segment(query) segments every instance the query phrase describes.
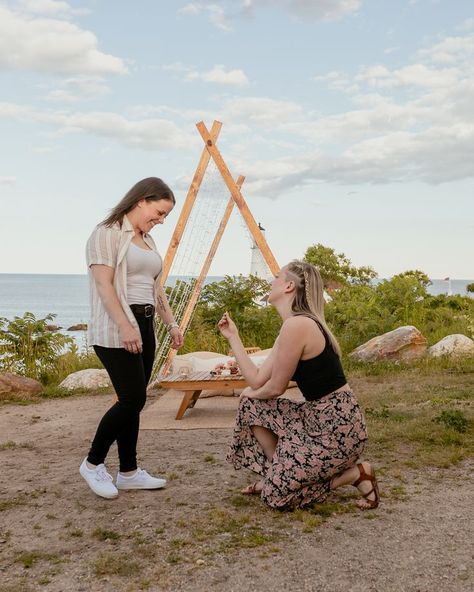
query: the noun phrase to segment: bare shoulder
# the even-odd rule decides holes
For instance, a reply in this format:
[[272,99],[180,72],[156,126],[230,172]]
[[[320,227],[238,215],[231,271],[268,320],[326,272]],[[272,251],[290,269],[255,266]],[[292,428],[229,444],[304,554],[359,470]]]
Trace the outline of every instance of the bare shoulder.
[[299,330],[309,328],[313,328],[316,323],[311,318],[301,315],[292,316],[285,320],[282,325],[282,328],[288,328],[288,330]]
[[296,335],[302,338],[310,340],[316,339],[318,342],[320,341],[324,342],[324,334],[319,325],[315,320],[309,317],[301,315],[293,316],[285,320],[282,326],[281,333],[288,336]]
[[284,321],[281,327],[279,335],[282,339],[300,339],[304,336],[309,336],[313,330],[312,325],[316,325],[313,321],[307,317],[301,316],[292,316]]

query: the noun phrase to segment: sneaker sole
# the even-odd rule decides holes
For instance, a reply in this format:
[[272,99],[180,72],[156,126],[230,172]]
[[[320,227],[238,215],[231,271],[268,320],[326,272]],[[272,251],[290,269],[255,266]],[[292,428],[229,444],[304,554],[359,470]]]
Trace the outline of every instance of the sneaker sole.
[[161,489],[165,487],[167,483],[164,483],[164,484],[153,487],[146,487],[134,485],[122,485],[116,484],[117,489],[120,490],[150,490]]

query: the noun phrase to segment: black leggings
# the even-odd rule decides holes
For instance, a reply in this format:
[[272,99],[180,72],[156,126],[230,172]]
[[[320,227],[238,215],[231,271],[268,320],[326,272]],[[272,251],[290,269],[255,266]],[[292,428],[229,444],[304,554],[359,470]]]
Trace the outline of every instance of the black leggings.
[[87,458],[88,462],[95,465],[103,463],[113,442],[117,441],[118,452],[121,472],[131,471],[137,469],[136,450],[139,428],[139,415],[146,402],[146,389],[151,375],[155,352],[155,339],[153,327],[153,316],[147,317],[135,314],[143,341],[143,350],[141,354],[133,354],[122,348],[111,348],[99,346],[94,346],[95,351],[108,373],[119,400],[105,413],[99,424]]

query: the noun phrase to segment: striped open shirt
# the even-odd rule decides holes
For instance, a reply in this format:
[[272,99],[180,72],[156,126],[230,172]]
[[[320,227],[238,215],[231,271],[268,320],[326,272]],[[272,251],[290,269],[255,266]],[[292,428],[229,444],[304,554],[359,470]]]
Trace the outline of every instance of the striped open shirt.
[[[108,314],[99,295],[91,269],[91,265],[98,264],[109,266],[115,270],[113,284],[121,305],[127,317],[132,325],[139,331],[137,322],[127,302],[127,265],[126,254],[134,235],[133,227],[125,214],[122,224],[116,223],[110,227],[99,225],[93,231],[87,242],[86,249],[86,258],[89,276],[91,317],[88,326],[88,344],[112,348],[122,348],[118,327]],[[143,234],[143,240],[152,249],[157,252],[156,245],[149,234]],[[159,285],[161,271],[156,278],[154,286],[155,298]]]

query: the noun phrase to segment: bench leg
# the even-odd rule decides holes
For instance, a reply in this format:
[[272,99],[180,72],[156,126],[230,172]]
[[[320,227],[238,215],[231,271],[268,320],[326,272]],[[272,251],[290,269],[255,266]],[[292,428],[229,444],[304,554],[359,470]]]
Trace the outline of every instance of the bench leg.
[[187,409],[193,407],[201,394],[202,390],[197,390],[195,391],[185,391],[183,398],[175,418],[176,420],[180,420],[183,416]]

